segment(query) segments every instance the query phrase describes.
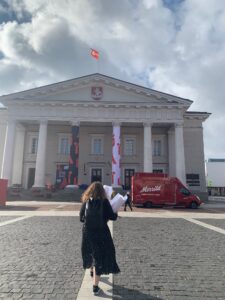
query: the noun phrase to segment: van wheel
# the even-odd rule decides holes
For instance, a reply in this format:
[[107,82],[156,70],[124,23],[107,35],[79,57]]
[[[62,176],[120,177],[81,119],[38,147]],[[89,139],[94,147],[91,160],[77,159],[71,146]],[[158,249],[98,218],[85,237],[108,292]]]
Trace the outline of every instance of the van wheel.
[[192,203],[191,201],[190,208],[193,209],[197,209],[198,206],[196,202],[194,200]]
[[145,203],[145,207],[147,208],[151,208],[152,206],[152,202],[149,201]]

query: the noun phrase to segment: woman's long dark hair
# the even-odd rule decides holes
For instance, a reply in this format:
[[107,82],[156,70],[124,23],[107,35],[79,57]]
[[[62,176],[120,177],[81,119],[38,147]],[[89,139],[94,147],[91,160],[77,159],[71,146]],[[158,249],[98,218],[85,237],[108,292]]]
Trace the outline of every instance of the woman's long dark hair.
[[85,191],[82,195],[81,200],[83,201],[81,202],[86,202],[91,198],[95,199],[99,199],[104,200],[102,199],[107,199],[107,197],[105,191],[101,182],[93,182]]

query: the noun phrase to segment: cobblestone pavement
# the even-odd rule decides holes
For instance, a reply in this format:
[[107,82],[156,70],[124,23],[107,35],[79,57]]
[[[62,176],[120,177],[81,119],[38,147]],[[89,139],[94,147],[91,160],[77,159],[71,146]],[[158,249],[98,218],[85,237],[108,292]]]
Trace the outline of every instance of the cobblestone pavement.
[[[121,218],[114,224],[114,238],[117,251],[117,257],[118,263],[121,269],[121,273],[114,277],[114,300],[124,299],[125,300],[144,299],[164,299],[168,300],[183,299],[203,299],[225,299],[225,283],[224,279],[225,251],[224,243],[225,241],[225,236],[181,219],[122,218]],[[225,224],[225,220],[217,222]]]
[[80,248],[80,236],[81,226],[77,217],[31,217],[31,218],[1,227],[0,228],[0,299],[58,299],[62,300],[71,299],[75,299],[81,285],[83,274],[81,267]]
[[[113,233],[117,255],[117,260],[122,272],[113,277],[113,299],[136,300],[158,299],[165,300],[204,300],[225,299],[225,249],[224,245],[225,235],[200,226],[183,219],[182,210],[174,210],[172,215],[170,210],[168,219],[163,210],[164,217],[160,217],[158,209],[146,210],[143,215],[135,218],[135,213],[120,213],[121,217],[113,224]],[[72,211],[73,215],[62,216],[40,216],[47,211],[41,211],[39,216],[31,216],[34,212],[30,210],[30,218],[0,227],[0,299],[66,299],[76,299],[83,277],[82,263],[80,254],[81,232],[81,225],[77,216],[77,211]],[[223,219],[210,219],[206,217],[198,220],[225,229],[225,215],[217,214],[211,214],[213,218],[218,217]],[[1,223],[19,216],[0,216]],[[24,210],[24,215],[29,213]],[[193,219],[196,214],[191,214]],[[56,208],[55,214],[59,213]]]

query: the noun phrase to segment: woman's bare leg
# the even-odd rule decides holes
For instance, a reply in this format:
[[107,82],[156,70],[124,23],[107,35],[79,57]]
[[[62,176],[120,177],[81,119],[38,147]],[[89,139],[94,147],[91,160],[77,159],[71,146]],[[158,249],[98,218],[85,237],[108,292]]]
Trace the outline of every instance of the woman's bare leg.
[[93,280],[93,285],[98,286],[100,280],[100,276],[96,275],[95,268],[95,266],[93,269],[94,273]]

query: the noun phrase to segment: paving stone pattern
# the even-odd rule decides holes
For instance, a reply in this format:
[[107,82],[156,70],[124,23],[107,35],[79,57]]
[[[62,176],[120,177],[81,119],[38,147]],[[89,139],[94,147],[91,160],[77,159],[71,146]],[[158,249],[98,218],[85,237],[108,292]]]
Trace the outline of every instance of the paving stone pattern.
[[135,300],[159,299],[174,300],[194,300],[225,299],[225,272],[224,268],[225,264],[225,235],[213,231],[181,219],[121,218],[114,223],[113,232],[117,255],[117,260],[121,270],[120,274],[114,276],[113,300]]
[[0,228],[0,299],[58,299],[62,300],[75,299],[79,290],[83,278],[83,274],[80,251],[81,225],[77,217],[33,217],[28,219],[4,226]]

